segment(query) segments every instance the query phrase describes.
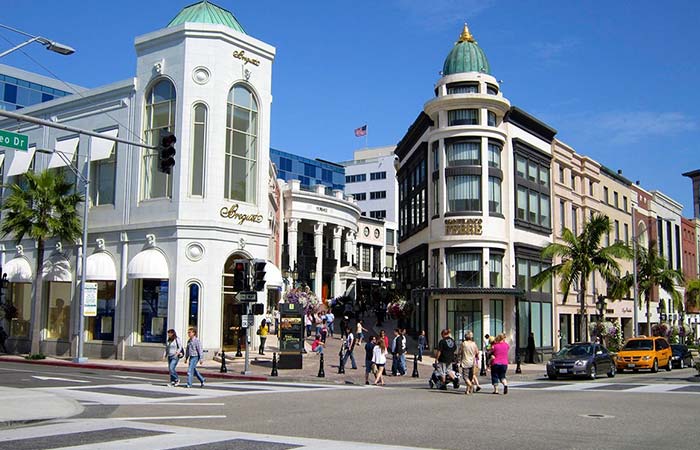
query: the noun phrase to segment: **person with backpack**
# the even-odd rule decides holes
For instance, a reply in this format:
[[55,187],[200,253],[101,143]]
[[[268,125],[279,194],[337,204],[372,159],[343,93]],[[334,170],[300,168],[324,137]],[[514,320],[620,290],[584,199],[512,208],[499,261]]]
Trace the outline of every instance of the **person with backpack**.
[[[184,355],[184,349],[179,338],[174,329],[169,329],[167,332],[167,338],[165,348],[164,358],[167,358],[170,377],[170,386],[178,386],[180,382],[177,372],[177,365],[179,361]],[[5,330],[0,329],[0,333]]]

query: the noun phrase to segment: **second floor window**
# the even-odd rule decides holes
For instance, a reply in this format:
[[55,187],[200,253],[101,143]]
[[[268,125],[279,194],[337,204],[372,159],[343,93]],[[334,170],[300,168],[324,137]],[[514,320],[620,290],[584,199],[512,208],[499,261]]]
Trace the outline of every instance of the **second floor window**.
[[251,91],[243,85],[239,84],[233,87],[229,92],[227,104],[225,164],[224,195],[226,199],[254,203],[256,192],[257,156],[258,104]]
[[448,126],[469,125],[479,125],[479,109],[460,109],[458,110],[452,110],[448,111]]
[[[145,118],[145,127],[144,131],[146,143],[150,145],[159,144],[160,129],[165,129],[174,134],[176,103],[176,95],[174,85],[168,79],[162,79],[153,86],[146,95]],[[157,150],[151,149],[143,149],[143,166],[142,199],[149,199],[170,197],[172,193],[172,176],[159,171],[159,156]]]

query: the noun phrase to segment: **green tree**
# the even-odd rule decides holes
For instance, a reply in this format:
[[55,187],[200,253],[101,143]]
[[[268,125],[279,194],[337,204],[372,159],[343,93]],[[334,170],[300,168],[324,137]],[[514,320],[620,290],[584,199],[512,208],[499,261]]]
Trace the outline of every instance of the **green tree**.
[[83,196],[75,192],[74,184],[64,180],[62,171],[47,170],[38,174],[27,172],[24,176],[26,181],[23,186],[16,184],[8,185],[9,194],[2,203],[3,219],[0,230],[3,236],[12,235],[18,245],[25,237],[34,240],[37,246],[35,278],[32,287],[31,338],[31,353],[39,353],[40,334],[43,323],[42,314],[43,267],[46,241],[55,238],[68,242],[75,242],[81,235],[82,229],[77,207],[83,200]]
[[563,295],[563,302],[566,302],[569,293],[572,288],[578,288],[578,298],[580,306],[580,335],[582,340],[588,340],[587,310],[585,301],[590,278],[597,271],[607,282],[612,282],[618,278],[620,272],[619,259],[632,259],[631,249],[621,241],[605,247],[600,245],[602,238],[611,231],[610,219],[606,216],[601,214],[594,214],[584,226],[581,233],[577,237],[569,228],[564,228],[562,235],[563,243],[550,243],[541,252],[543,258],[559,261],[532,278],[533,286],[538,287],[555,277],[559,277],[559,289]]
[[686,286],[686,296],[687,306],[696,308],[700,307],[700,279],[695,279],[691,280],[688,280]]

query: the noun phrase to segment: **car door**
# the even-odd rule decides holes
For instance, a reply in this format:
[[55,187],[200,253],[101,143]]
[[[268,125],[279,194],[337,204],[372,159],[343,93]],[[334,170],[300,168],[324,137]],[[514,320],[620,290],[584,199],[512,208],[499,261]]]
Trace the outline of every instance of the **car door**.
[[608,364],[602,350],[602,346],[598,344],[594,344],[594,359],[598,374],[599,373],[604,373],[609,371]]
[[601,363],[604,364],[605,369],[606,373],[608,373],[612,371],[612,366],[613,364],[612,359],[607,348],[601,345],[600,349],[602,352],[601,359]]

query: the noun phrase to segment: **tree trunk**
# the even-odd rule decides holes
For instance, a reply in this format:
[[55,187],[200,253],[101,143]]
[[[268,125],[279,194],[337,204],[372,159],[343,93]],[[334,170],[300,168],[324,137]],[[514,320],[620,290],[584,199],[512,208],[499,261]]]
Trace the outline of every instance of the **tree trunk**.
[[645,300],[646,306],[647,332],[646,336],[651,336],[650,312],[650,299],[646,296]]
[[30,353],[35,354],[40,353],[41,332],[43,327],[42,303],[43,297],[43,267],[45,248],[45,244],[43,240],[39,240],[37,243],[36,268],[36,272],[32,289],[31,334],[31,348]]
[[587,280],[581,279],[579,292],[580,298],[580,336],[582,342],[588,342],[588,330],[586,304],[586,292]]

